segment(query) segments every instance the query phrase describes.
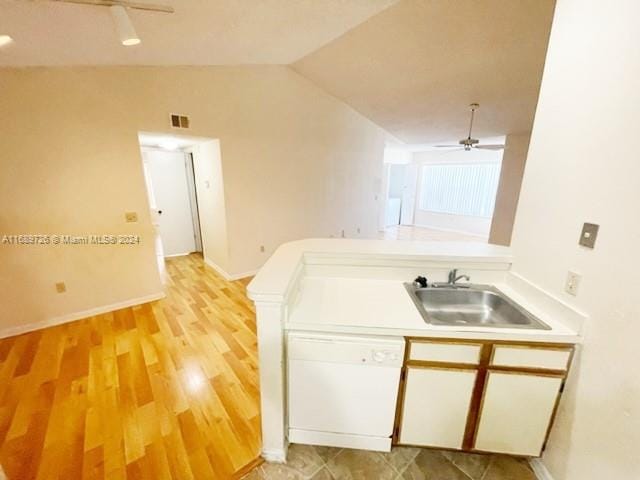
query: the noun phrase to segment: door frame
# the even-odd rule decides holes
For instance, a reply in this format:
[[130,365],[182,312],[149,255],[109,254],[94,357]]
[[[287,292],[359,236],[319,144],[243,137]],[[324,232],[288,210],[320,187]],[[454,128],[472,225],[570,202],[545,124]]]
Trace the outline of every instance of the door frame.
[[200,216],[197,195],[197,186],[195,178],[194,159],[191,151],[184,152],[187,178],[187,185],[189,193],[189,199],[194,232],[194,236],[196,252],[203,252],[201,227],[200,224]]

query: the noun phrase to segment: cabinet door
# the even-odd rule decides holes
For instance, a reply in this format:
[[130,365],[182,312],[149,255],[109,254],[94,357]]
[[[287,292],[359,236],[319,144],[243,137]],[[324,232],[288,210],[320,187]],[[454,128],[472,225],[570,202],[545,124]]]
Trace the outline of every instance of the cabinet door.
[[560,376],[539,375],[513,372],[505,372],[489,371],[480,413],[480,418],[474,448],[481,451],[533,456],[540,456],[563,380]]
[[407,373],[400,430],[399,443],[408,445],[429,446],[457,449],[462,448],[467,419],[477,373],[476,369],[465,369],[418,367],[411,366],[407,368]]

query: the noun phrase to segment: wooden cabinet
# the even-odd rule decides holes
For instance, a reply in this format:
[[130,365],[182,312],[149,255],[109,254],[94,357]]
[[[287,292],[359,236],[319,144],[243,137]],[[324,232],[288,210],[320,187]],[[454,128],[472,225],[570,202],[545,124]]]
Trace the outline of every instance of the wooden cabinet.
[[514,369],[522,369],[527,368],[565,372],[568,368],[572,355],[573,349],[566,347],[548,347],[544,348],[522,345],[496,345],[493,347],[490,364],[491,366],[510,367]]
[[476,369],[450,369],[408,366],[406,373],[406,385],[404,396],[402,419],[400,430],[400,443],[411,445],[434,446],[456,449],[462,448],[466,424],[467,413],[469,409],[477,374]]
[[535,344],[531,343],[426,339],[409,338],[408,354],[403,373],[395,440],[397,444],[446,448],[474,452],[492,452],[528,456],[541,455],[557,406],[573,353],[573,345]]
[[474,448],[479,451],[496,452],[532,456],[540,456],[563,382],[563,377],[548,375],[537,375],[528,373],[489,371],[483,396]]
[[409,342],[409,353],[408,357],[410,361],[416,361],[478,365],[480,362],[480,353],[482,348],[482,344],[472,343],[446,343],[434,341],[424,341],[416,342]]

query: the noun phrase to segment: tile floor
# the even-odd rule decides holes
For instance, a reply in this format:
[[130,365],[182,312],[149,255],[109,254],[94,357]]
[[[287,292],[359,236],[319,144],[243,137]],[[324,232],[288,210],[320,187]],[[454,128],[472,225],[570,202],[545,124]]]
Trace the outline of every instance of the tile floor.
[[537,480],[526,460],[496,455],[479,455],[406,447],[396,447],[389,453],[368,452],[368,451],[299,445],[290,445],[287,465],[266,463],[255,469],[243,478],[247,480],[411,480]]

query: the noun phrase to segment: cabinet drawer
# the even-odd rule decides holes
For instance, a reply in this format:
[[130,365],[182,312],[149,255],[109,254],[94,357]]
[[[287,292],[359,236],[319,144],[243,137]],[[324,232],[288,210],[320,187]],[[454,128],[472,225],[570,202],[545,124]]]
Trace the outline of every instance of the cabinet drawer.
[[476,365],[479,363],[482,344],[456,343],[437,342],[427,341],[410,341],[409,360],[430,362],[457,363]]
[[496,366],[545,369],[566,371],[567,370],[573,349],[571,347],[561,348],[540,348],[524,346],[495,345],[490,365]]

